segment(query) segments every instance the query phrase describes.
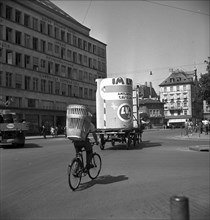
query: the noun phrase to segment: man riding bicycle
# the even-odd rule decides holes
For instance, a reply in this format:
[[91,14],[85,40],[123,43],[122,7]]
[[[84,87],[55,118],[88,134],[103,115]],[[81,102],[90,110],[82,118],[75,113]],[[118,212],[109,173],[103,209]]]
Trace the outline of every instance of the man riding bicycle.
[[[75,140],[74,142],[74,146],[77,154],[78,153],[82,150],[83,146],[84,147],[86,152],[86,169],[88,170],[94,167],[91,163],[92,156],[93,152],[91,142],[90,144],[88,136],[91,132],[92,134],[96,144],[98,145],[99,144],[98,139],[96,132],[96,130],[94,125],[91,121],[90,123],[89,132],[87,133],[86,138],[83,142],[83,140]],[[92,116],[89,112],[89,116],[91,116],[92,118]]]

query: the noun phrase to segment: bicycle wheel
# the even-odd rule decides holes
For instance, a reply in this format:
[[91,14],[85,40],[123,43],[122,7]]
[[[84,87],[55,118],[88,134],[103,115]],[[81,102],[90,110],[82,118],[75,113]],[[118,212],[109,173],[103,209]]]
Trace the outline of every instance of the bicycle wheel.
[[91,162],[92,163],[94,167],[89,170],[88,173],[89,177],[92,179],[93,179],[97,178],[101,170],[101,168],[102,164],[100,155],[96,153],[93,153],[92,159]]
[[82,166],[81,162],[78,158],[74,158],[71,164],[71,165],[68,166],[68,180],[70,188],[73,190],[77,189],[81,181],[82,174],[81,170],[82,172]]

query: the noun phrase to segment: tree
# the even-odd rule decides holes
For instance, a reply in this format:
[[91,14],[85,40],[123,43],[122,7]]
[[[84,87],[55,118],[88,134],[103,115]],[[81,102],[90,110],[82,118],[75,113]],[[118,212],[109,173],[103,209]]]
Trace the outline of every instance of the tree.
[[199,95],[198,93],[199,97],[203,100],[206,100],[207,103],[210,104],[210,57],[208,57],[209,61],[203,61],[207,64],[206,71],[207,69],[207,73],[201,75],[200,79],[199,80]]

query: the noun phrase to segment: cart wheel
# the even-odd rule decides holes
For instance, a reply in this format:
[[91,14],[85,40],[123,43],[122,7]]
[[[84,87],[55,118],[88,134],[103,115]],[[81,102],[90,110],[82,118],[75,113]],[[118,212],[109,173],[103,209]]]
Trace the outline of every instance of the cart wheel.
[[113,147],[114,145],[115,147],[115,141],[113,140],[111,142]]
[[133,142],[134,146],[136,146],[137,136],[137,134],[135,133],[133,138]]
[[100,149],[103,150],[104,150],[105,144],[105,143],[100,142]]

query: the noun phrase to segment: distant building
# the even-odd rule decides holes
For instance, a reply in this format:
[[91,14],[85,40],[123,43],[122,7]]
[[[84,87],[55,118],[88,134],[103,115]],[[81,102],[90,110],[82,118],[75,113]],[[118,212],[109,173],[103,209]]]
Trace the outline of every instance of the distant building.
[[107,65],[106,56],[106,44],[98,40],[93,38],[89,35],[90,29],[81,24],[54,4],[49,0],[8,0],[0,2],[0,103],[1,107],[8,108],[15,110],[19,116],[30,122],[30,133],[38,133],[42,124],[46,124],[47,127],[53,126],[64,127],[66,118],[66,107],[70,104],[83,104],[89,106],[93,113],[95,112],[96,104],[95,98],[96,86],[95,78],[107,78],[106,65]]
[[[163,81],[160,85],[160,100],[165,103],[164,106],[164,114],[168,125],[180,125],[178,126],[184,125],[185,119],[191,119],[195,120],[201,117],[202,113],[202,106],[196,106],[196,99],[195,101],[196,90],[195,83],[197,79],[196,71],[189,72],[185,72],[181,70],[177,70],[172,72],[168,78]],[[198,110],[201,114],[197,114]]]
[[160,102],[159,98],[156,92],[152,86],[152,83],[150,82],[148,87],[148,85],[146,81],[145,85],[140,85],[139,88],[140,99],[139,100],[139,111],[142,113],[146,113],[148,116],[150,121],[150,125],[153,127],[159,126],[163,126],[164,122],[164,103]]
[[208,104],[204,99],[203,104],[203,116],[204,120],[205,118],[209,120],[210,120],[210,104]]

